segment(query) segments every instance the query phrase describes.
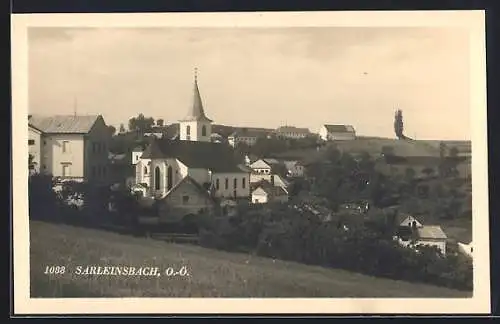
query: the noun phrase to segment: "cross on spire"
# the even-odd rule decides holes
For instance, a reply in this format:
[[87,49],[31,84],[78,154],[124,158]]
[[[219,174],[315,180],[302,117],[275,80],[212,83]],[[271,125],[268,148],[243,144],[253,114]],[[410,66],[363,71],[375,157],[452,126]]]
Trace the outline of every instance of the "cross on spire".
[[196,66],[194,69],[194,77],[196,83],[197,81],[198,68]]

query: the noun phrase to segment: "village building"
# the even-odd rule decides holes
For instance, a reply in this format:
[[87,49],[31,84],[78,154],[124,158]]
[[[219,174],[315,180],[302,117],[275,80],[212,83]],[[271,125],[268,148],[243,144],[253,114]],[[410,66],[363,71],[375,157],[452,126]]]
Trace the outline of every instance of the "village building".
[[[149,143],[136,165],[136,183],[146,188],[145,197],[155,197],[161,205],[166,204],[171,207],[162,210],[181,212],[186,209],[181,206],[189,206],[191,214],[193,208],[201,211],[212,206],[212,200],[205,199],[207,194],[213,199],[250,199],[250,173],[235,156],[235,152],[229,145],[222,143],[215,143],[211,141],[212,120],[205,115],[196,77],[195,76],[193,104],[187,116],[179,122],[179,138],[175,140],[151,138]],[[190,188],[190,193],[182,194],[182,199],[171,196],[175,189],[176,195],[184,190],[178,188]],[[139,187],[135,190],[142,191]]]
[[[423,225],[416,220],[412,216],[404,218],[406,219],[400,224],[400,229],[396,238],[402,246],[409,246],[418,249],[419,246],[434,246],[444,255],[446,254],[448,237],[447,236],[440,226],[434,225]],[[401,230],[406,226],[407,231]]]
[[273,202],[284,203],[288,202],[288,192],[280,186],[276,186],[266,180],[262,180],[252,185],[253,188],[252,193],[252,201],[254,204],[271,203]]
[[64,115],[42,116],[30,115],[28,121],[29,136],[28,143],[29,154],[34,158],[31,167],[32,171],[51,175],[55,178],[62,181],[66,180],[91,182],[101,184],[106,184],[110,181],[108,148],[111,137],[111,133],[102,116],[98,115],[92,116]]
[[319,131],[319,135],[322,140],[327,141],[353,140],[356,139],[356,135],[354,127],[350,125],[331,125],[325,124],[320,127]]
[[297,178],[304,177],[305,167],[302,162],[295,160],[285,160],[283,162],[287,171],[287,176],[288,176],[292,178]]
[[276,133],[277,137],[281,138],[300,139],[308,137],[311,134],[309,129],[307,128],[300,128],[292,126],[282,126],[276,129]]

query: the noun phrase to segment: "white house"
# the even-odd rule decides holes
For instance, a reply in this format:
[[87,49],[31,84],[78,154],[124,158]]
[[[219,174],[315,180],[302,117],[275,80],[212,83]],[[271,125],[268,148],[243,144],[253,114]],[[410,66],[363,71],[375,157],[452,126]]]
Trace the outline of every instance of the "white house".
[[108,150],[111,133],[102,116],[98,115],[94,116],[61,115],[51,116],[41,116],[31,115],[28,120],[29,136],[28,142],[29,148],[29,153],[33,156],[39,172],[51,175],[61,180],[85,181],[106,184],[109,180],[109,165]]
[[264,158],[266,159],[259,159],[250,164],[250,167],[253,171],[253,173],[260,174],[270,174],[273,172],[273,168],[274,168],[280,164],[280,161],[279,161],[275,159],[268,158]]
[[211,129],[211,120],[206,117],[202,103],[196,78],[195,77],[194,96],[193,104],[187,116],[179,122],[180,132],[179,140],[159,139],[152,138],[149,145],[142,154],[136,165],[136,183],[141,183],[148,188],[147,196],[163,198],[187,176],[214,197],[236,199],[240,198],[249,199],[250,195],[250,171],[244,168],[236,158],[233,150],[229,145],[222,143],[214,143],[210,141]]
[[277,128],[276,132],[277,136],[281,138],[285,138],[298,139],[305,138],[310,135],[310,133],[309,129],[305,128],[300,128],[292,126],[282,126],[278,128]]
[[254,131],[248,130],[240,130],[234,132],[228,136],[228,142],[232,147],[236,147],[239,143],[243,143],[249,146],[252,146],[256,144],[257,140],[261,135],[260,133]]
[[279,202],[284,203],[288,201],[288,194],[281,186],[276,186],[265,180],[262,180],[256,184],[254,188],[256,188],[252,192],[252,202],[256,204],[263,203],[275,202]]
[[325,124],[320,127],[319,131],[319,135],[322,140],[326,141],[349,140],[354,140],[356,137],[355,131],[353,126],[349,125],[329,125]]
[[410,228],[414,226],[417,228],[421,228],[423,225],[414,217],[410,215],[402,215],[398,218],[400,219],[399,226],[407,227],[411,227]]

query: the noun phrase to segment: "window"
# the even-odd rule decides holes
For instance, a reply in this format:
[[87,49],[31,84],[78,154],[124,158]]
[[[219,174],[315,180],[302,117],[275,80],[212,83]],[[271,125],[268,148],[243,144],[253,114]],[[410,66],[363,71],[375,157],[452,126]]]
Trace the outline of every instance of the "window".
[[144,174],[147,175],[148,173],[148,169],[145,165],[144,170]]
[[62,176],[65,177],[69,176],[71,175],[70,170],[70,165],[68,164],[63,164],[62,167]]
[[28,140],[28,145],[34,145],[35,144],[35,140],[31,139]]
[[172,168],[170,165],[167,169],[167,190],[170,190],[172,188],[173,184],[173,175]]
[[236,189],[237,187],[237,180],[235,177],[233,183],[233,188]]
[[160,190],[160,168],[157,166],[155,169],[154,180],[155,190]]
[[220,183],[219,179],[216,179],[216,189],[219,190],[220,184]]
[[183,204],[187,204],[189,201],[189,196],[186,195],[182,197]]
[[43,144],[44,145],[46,145],[46,141],[44,139]]
[[225,188],[227,191],[228,187],[228,178],[226,178],[225,181]]
[[188,136],[192,135],[190,133],[190,129],[191,129],[189,125],[187,126],[186,127],[186,135]]
[[68,153],[69,151],[69,141],[63,141],[62,144],[62,149],[63,153]]
[[202,136],[206,136],[207,130],[206,132],[206,127],[204,124],[202,127]]
[[245,189],[246,187],[246,178],[242,178],[242,188]]

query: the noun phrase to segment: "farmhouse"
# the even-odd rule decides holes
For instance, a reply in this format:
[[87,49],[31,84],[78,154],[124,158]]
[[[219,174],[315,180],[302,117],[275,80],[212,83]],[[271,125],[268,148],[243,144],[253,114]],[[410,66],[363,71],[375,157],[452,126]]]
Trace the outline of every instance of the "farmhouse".
[[279,202],[283,203],[288,201],[288,193],[280,186],[276,186],[265,180],[261,180],[261,181],[252,186],[255,188],[252,192],[252,202],[256,204],[260,203]]
[[258,138],[262,136],[262,133],[260,132],[244,129],[242,129],[234,132],[228,136],[228,142],[232,147],[236,147],[239,143],[243,143],[247,145],[248,146],[252,146],[256,144]]
[[325,124],[320,127],[319,134],[320,138],[325,141],[353,140],[356,138],[355,129],[350,125],[331,125]]
[[[415,248],[419,246],[434,246],[438,248],[442,254],[446,254],[447,236],[444,232],[440,226],[433,225],[431,226],[424,225],[418,226],[413,228],[409,227],[407,233],[404,233],[401,228],[397,239],[401,245],[406,246],[411,246]],[[417,221],[410,221],[411,225],[412,223]]]
[[111,134],[102,116],[98,115],[92,116],[63,115],[47,116],[35,116],[31,115],[28,119],[29,136],[28,143],[29,154],[33,156],[32,171],[49,174],[58,179],[65,180],[83,181],[106,184],[110,181],[108,150]]
[[[208,194],[213,198],[228,198],[232,199],[243,198],[248,200],[250,196],[250,172],[236,159],[234,150],[227,144],[211,142],[211,120],[206,116],[203,107],[196,77],[195,76],[193,104],[187,116],[179,122],[179,139],[175,140],[151,138],[149,143],[136,165],[136,183],[140,183],[147,187],[146,196],[156,198],[167,203],[171,209],[178,211],[186,210],[185,206],[196,208],[203,206],[200,202],[200,190]],[[169,196],[174,192],[183,192],[188,187],[196,196],[181,199],[176,196]]]

